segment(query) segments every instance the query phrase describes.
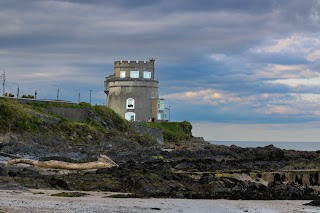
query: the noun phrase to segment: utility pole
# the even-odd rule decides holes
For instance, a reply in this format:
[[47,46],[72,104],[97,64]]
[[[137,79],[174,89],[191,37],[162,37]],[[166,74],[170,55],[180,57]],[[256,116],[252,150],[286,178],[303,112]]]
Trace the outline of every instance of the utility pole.
[[80,103],[81,94],[80,90],[74,89],[77,93],[78,104],[79,103]]
[[3,96],[5,96],[5,84],[6,78],[5,73],[5,69],[1,68],[0,69],[3,70],[3,75],[2,73],[1,77],[3,81]]
[[169,111],[169,116],[168,120],[170,123],[170,105],[168,108],[164,108]]
[[20,89],[19,88],[19,84],[17,83],[13,83],[13,84],[18,86],[17,89],[17,93],[16,97],[19,98],[19,93]]
[[91,104],[91,94],[92,90],[88,90],[90,91],[90,106]]
[[57,87],[57,95],[56,100],[59,100],[59,87],[56,85],[51,85]]

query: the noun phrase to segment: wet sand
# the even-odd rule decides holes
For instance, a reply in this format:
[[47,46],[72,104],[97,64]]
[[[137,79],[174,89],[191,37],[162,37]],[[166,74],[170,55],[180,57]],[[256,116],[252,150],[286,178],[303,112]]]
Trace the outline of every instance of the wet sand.
[[178,212],[193,213],[197,212],[212,213],[236,213],[240,212],[263,213],[278,213],[276,212],[287,213],[320,212],[320,207],[305,206],[301,205],[309,201],[293,200],[287,200],[281,201],[277,200],[269,201],[219,200],[205,200],[171,199],[147,199],[107,198],[112,193],[100,192],[83,192],[90,194],[83,197],[57,197],[49,195],[63,191],[51,190],[32,190],[26,191],[0,190],[0,213],[7,212],[5,213],[40,212],[48,212],[52,213],[57,212],[71,213],[76,212],[81,212],[85,213],[90,212],[117,212],[121,213],[144,212]]

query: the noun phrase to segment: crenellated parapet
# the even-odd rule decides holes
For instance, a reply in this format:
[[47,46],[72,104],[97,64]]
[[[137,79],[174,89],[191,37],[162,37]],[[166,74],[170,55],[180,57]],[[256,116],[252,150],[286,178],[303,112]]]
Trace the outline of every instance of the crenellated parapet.
[[115,61],[114,64],[114,68],[141,68],[150,69],[154,69],[155,61],[154,59],[150,59],[149,61]]
[[135,79],[145,79],[154,80],[155,78],[155,61],[156,60],[152,59],[148,61],[115,61],[114,64],[114,77],[118,78]]

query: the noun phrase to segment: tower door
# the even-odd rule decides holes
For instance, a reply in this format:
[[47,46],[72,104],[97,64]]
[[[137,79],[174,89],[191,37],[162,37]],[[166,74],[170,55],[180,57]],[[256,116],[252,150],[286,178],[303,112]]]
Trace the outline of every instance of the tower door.
[[126,112],[125,115],[125,119],[129,121],[135,121],[135,113],[133,112]]

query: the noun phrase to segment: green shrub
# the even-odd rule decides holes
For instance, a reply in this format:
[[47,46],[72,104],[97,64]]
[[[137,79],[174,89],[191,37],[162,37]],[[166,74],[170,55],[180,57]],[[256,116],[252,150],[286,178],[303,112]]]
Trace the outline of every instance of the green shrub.
[[33,99],[36,97],[34,96],[29,94],[27,95],[22,95],[21,99],[22,98],[26,98]]
[[[108,107],[102,106],[91,106],[90,104],[82,102],[78,104],[71,104],[48,102],[36,102],[38,101],[24,103],[14,100],[0,97],[0,133],[30,131],[35,132],[40,130],[40,126],[42,132],[60,132],[67,136],[71,136],[77,140],[81,137],[86,137],[90,134],[94,139],[105,134],[111,135],[110,128],[122,132],[132,130],[128,122]],[[85,108],[94,113],[87,121],[78,122],[69,120],[63,117],[48,114],[43,111],[44,108],[50,108],[52,107],[79,108]],[[54,118],[55,122],[50,122],[50,117]],[[49,122],[46,121],[46,117],[48,117]]]
[[192,131],[191,133],[192,127],[192,126],[189,121],[184,121],[182,122],[146,122],[142,124],[146,126],[158,128],[162,130],[164,136],[164,140],[167,142],[176,142],[190,139],[192,136]]
[[55,107],[72,108],[84,108],[88,105],[85,105],[82,101],[80,104],[72,103],[62,103],[50,102],[46,102],[30,101],[31,102],[27,102],[26,104],[34,108],[38,108],[36,109],[43,108],[50,108]]
[[152,156],[151,158],[155,160],[163,160],[165,158],[162,156]]
[[37,131],[42,124],[42,121],[36,116],[32,113],[31,114],[31,109],[27,107],[27,106],[16,101],[1,99],[0,100],[0,133],[6,133],[12,131],[19,131],[17,132],[26,131]]
[[13,97],[15,96],[11,93],[5,93],[5,96],[8,97]]
[[93,108],[95,113],[107,124],[108,124],[111,126],[113,126],[120,131],[127,131],[131,128],[130,127],[127,121],[118,114],[108,107],[104,106],[94,106]]

